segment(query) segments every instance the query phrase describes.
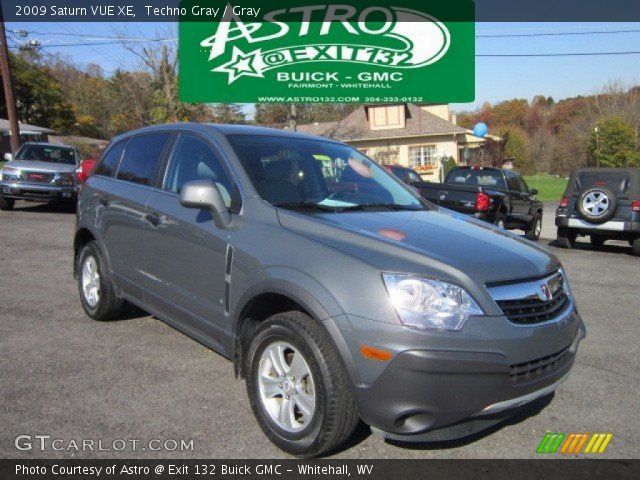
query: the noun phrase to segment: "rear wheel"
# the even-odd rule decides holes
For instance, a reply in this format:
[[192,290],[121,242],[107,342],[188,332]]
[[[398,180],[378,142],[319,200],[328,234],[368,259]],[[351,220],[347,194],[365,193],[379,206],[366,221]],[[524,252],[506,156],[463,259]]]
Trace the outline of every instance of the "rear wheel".
[[336,449],[350,437],[359,421],[354,397],[349,387],[349,380],[340,363],[328,334],[312,319],[303,313],[294,311],[274,315],[260,323],[250,341],[245,367],[247,389],[252,409],[260,426],[269,439],[282,450],[294,455],[308,457],[323,455]]
[[96,243],[92,241],[86,244],[81,250],[78,256],[76,269],[77,273],[78,287],[82,305],[87,315],[96,320],[109,320],[119,318],[124,310],[125,301],[117,295],[113,284],[109,276],[101,254],[97,247]]
[[499,228],[501,229],[505,229],[506,224],[505,215],[501,213],[497,213],[494,221],[494,225]]
[[537,214],[534,218],[529,226],[525,232],[525,236],[527,239],[537,241],[540,237],[542,225],[542,214]]
[[15,204],[15,199],[0,197],[0,210],[4,211],[8,211],[13,209]]
[[577,237],[577,233],[571,231],[569,228],[559,227],[557,231],[557,237],[556,242],[560,247],[565,248],[569,248],[567,249],[573,248],[575,241]]
[[640,237],[639,237],[634,240],[633,241],[632,246],[634,255],[640,256]]

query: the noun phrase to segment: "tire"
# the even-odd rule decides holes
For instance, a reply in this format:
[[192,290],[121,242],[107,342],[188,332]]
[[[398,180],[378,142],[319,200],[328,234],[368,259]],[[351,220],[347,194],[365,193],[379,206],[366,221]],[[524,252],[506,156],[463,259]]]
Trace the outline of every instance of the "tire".
[[537,241],[540,237],[542,225],[542,214],[535,214],[534,218],[529,226],[525,232],[525,237],[530,240]]
[[640,237],[639,237],[634,240],[633,240],[632,244],[633,254],[637,256],[640,256]]
[[505,215],[501,213],[497,213],[495,218],[494,221],[494,226],[498,227],[500,229],[504,230],[506,225],[505,220]]
[[607,239],[608,238],[595,234],[591,234],[590,237],[590,243],[594,246],[598,247],[602,247]]
[[[96,320],[102,321],[120,318],[125,306],[125,301],[117,295],[113,284],[108,274],[103,257],[98,248],[96,242],[92,241],[83,246],[77,257],[76,269],[79,293],[82,305],[87,315]],[[96,288],[95,297],[89,292]],[[97,273],[97,278],[90,273]]]
[[579,195],[576,206],[579,214],[585,221],[595,224],[601,224],[611,219],[615,214],[617,206],[617,198],[615,193],[609,188],[603,186],[601,187],[592,187],[585,190]]
[[573,248],[575,241],[577,237],[577,233],[573,232],[569,229],[563,227],[559,227],[557,231],[557,237],[556,242],[558,246],[569,249]]
[[9,211],[13,209],[15,204],[15,200],[10,198],[8,198],[0,197],[0,210],[5,211]]
[[[359,420],[356,404],[348,379],[329,336],[317,322],[301,312],[293,311],[274,315],[259,324],[252,334],[244,364],[247,391],[254,414],[265,435],[277,446],[290,454],[302,457],[316,457],[336,450],[351,436]],[[292,415],[286,416],[284,422],[278,415],[286,397],[290,401]],[[277,376],[277,363],[281,370],[289,370],[282,376]],[[284,352],[274,354],[280,361],[275,363],[271,360],[273,352]],[[292,374],[299,371],[297,380]],[[306,416],[301,405],[307,410]]]

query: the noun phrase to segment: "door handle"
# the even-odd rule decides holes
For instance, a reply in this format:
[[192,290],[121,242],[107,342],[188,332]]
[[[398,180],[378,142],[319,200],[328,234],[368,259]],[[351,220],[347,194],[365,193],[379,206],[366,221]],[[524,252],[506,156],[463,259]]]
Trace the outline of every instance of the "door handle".
[[154,213],[150,213],[145,215],[145,219],[152,225],[157,227],[158,226],[162,223],[162,219],[160,215]]

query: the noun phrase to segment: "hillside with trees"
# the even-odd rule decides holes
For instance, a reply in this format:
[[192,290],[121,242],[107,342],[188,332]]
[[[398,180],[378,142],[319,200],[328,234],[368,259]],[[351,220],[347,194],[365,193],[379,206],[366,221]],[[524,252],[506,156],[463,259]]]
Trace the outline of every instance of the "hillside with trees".
[[549,97],[537,96],[531,102],[521,99],[508,100],[494,105],[486,103],[476,111],[458,114],[458,123],[470,129],[480,121],[488,125],[492,134],[500,136],[504,139],[504,144],[498,147],[486,146],[492,152],[487,161],[500,162],[504,159],[512,159],[518,170],[526,174],[553,174],[566,175],[572,168],[582,166],[621,167],[629,166],[640,167],[640,86],[628,88],[617,82],[606,87],[597,95],[571,98],[557,101]]
[[[122,132],[148,125],[184,121],[224,123],[249,123],[240,104],[188,104],[178,101],[178,61],[174,46],[138,43],[125,46],[138,61],[138,67],[131,70],[117,70],[108,75],[95,63],[81,70],[69,59],[28,48],[19,49],[10,55],[19,121],[51,128],[60,134],[85,136],[107,140]],[[526,174],[542,174],[565,175],[576,166],[640,166],[639,138],[640,126],[640,86],[628,87],[616,82],[595,95],[558,100],[540,95],[531,100],[513,99],[494,104],[486,103],[475,111],[458,114],[458,124],[471,129],[478,122],[487,123],[491,133],[502,138],[502,142],[489,141],[483,149],[475,151],[473,161],[500,166],[504,160],[512,160],[518,170]],[[357,105],[348,104],[296,104],[295,119],[298,123],[337,121],[349,114]],[[291,119],[291,104],[256,104],[252,124],[285,127]],[[4,99],[0,91],[0,117],[6,118]]]

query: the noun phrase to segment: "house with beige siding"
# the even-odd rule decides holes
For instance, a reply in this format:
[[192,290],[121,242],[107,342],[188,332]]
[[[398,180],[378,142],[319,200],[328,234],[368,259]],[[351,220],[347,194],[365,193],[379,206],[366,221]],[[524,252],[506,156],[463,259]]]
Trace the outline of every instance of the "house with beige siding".
[[485,140],[474,135],[472,131],[457,125],[455,115],[447,104],[434,105],[397,104],[393,105],[368,105],[360,107],[340,121],[297,126],[299,131],[328,137],[350,144],[381,164],[398,164],[412,167],[426,180],[439,181],[442,164],[449,158],[453,158],[457,164],[465,164],[465,150],[480,147]]

